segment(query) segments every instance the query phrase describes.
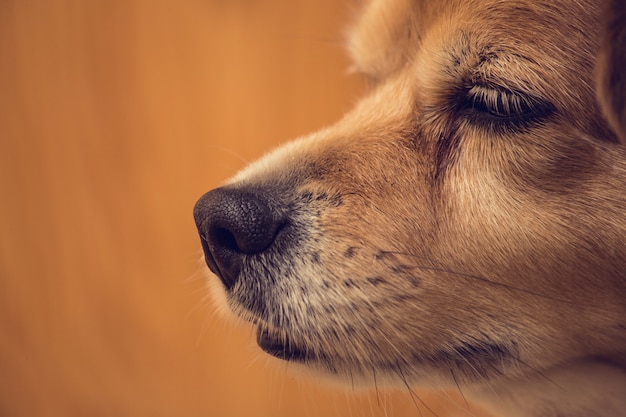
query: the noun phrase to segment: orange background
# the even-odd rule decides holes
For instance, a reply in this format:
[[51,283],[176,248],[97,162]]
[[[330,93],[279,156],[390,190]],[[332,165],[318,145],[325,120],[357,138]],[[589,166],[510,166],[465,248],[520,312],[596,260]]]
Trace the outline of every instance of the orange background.
[[[351,15],[346,3],[333,0],[215,0],[156,1],[62,0],[1,0],[0,5],[0,343],[0,416],[255,416],[430,416],[426,407],[405,392],[368,394],[338,391],[310,382],[303,382],[262,360],[249,328],[230,328],[215,317],[199,274],[200,250],[191,214],[195,199],[277,144],[335,121],[365,89],[359,77],[346,75],[348,64],[340,44],[342,23]],[[454,404],[444,395],[419,392],[420,399],[441,417],[465,406],[459,395],[453,393]]]

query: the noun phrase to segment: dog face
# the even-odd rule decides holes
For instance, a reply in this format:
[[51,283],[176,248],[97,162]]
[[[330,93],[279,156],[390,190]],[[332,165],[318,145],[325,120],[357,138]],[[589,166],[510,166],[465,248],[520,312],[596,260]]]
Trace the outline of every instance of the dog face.
[[581,358],[613,355],[626,349],[624,330],[626,269],[626,155],[617,130],[609,127],[597,101],[594,70],[600,45],[600,7],[594,2],[560,1],[443,1],[384,0],[369,2],[348,42],[357,69],[372,81],[371,91],[337,124],[277,149],[201,199],[194,210],[208,266],[221,280],[213,280],[216,293],[233,312],[258,327],[258,344],[271,355],[347,380],[368,383],[451,385],[457,383],[474,384],[536,373]]

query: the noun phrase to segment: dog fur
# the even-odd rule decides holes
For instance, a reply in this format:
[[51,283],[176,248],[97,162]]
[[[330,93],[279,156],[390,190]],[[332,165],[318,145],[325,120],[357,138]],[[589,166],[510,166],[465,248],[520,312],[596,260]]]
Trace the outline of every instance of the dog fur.
[[604,4],[593,0],[373,0],[368,2],[349,36],[348,45],[356,69],[371,81],[371,91],[337,124],[287,144],[245,169],[220,189],[207,193],[196,205],[194,213],[209,267],[222,279],[212,283],[223,305],[258,327],[258,345],[274,356],[355,385],[450,388],[460,387],[465,395],[490,407],[495,415],[529,417],[626,417],[626,2],[613,0]]

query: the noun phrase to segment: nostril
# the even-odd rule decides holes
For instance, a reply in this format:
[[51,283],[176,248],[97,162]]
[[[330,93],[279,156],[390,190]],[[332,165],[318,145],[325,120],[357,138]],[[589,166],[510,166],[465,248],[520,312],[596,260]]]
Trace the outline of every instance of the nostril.
[[229,250],[233,252],[242,252],[241,248],[240,248],[234,235],[228,230],[224,228],[219,227],[210,232],[210,241],[211,241],[225,249]]
[[261,253],[272,245],[286,222],[277,204],[269,197],[269,193],[258,190],[251,190],[232,188],[219,188],[205,194],[196,204],[194,208],[194,216],[201,238],[207,264],[211,270],[219,276],[227,287],[231,287],[237,280],[246,256]]

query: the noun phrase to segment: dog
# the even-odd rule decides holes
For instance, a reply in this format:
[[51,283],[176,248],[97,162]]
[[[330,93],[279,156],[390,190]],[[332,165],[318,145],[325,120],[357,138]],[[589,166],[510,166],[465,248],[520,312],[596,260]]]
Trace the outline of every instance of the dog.
[[586,0],[370,0],[364,6],[346,41],[356,70],[370,81],[371,88],[348,114],[332,126],[282,146],[240,172],[223,186],[207,193],[195,204],[194,213],[207,266],[219,278],[212,280],[213,291],[227,309],[256,326],[258,346],[272,356],[344,382],[367,387],[459,387],[466,397],[485,405],[494,415],[526,417],[626,417],[626,2]]

